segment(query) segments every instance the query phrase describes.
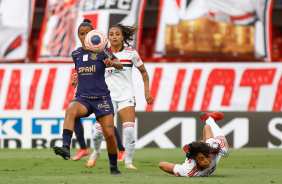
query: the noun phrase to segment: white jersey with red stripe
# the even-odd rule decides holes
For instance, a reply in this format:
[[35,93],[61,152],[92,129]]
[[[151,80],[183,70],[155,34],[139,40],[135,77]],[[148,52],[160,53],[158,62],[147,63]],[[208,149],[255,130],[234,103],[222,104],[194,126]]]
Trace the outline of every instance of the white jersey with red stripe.
[[[114,54],[119,60],[123,66],[123,69],[116,69],[113,67],[106,68],[105,72],[105,76],[106,82],[110,91],[110,94],[113,101],[123,101],[128,99],[132,99],[134,96],[134,92],[132,82],[132,67],[134,66],[137,68],[143,65],[143,63],[137,51],[131,48],[126,47],[122,47],[122,48],[118,53],[114,53]],[[110,47],[109,49],[112,51]]]
[[219,154],[215,155],[211,155],[211,162],[212,160],[210,167],[206,169],[202,169],[199,167],[194,159],[190,159],[186,158],[184,163],[182,164],[175,164],[173,168],[173,172],[175,176],[190,177],[207,177],[211,175],[215,170],[218,163],[220,159],[226,155],[228,151],[228,149],[229,148],[225,147],[225,143],[221,140],[216,140],[212,138],[208,138],[206,142],[207,143],[211,146],[215,148],[219,146],[217,145],[220,145],[221,149]]

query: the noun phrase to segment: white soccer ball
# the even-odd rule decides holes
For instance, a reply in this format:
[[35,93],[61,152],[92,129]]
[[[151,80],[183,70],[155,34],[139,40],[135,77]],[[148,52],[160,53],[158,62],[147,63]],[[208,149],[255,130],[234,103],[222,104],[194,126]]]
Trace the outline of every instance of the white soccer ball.
[[87,34],[84,41],[86,49],[92,51],[96,53],[100,53],[103,52],[107,45],[108,41],[106,34],[103,31],[99,30],[96,29],[89,32]]

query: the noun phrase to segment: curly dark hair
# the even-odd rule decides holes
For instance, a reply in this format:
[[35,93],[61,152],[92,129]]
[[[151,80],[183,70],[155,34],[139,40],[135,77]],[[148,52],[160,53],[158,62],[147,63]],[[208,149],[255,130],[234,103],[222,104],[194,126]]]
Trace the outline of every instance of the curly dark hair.
[[214,148],[208,145],[207,143],[195,141],[189,144],[188,145],[188,151],[186,153],[186,157],[189,159],[195,159],[198,153],[201,153],[207,157],[209,157],[210,154],[214,154],[216,155],[220,153],[220,146],[216,148]]
[[141,27],[135,23],[136,24],[134,24],[130,26],[126,26],[122,24],[117,24],[111,27],[109,30],[114,27],[116,27],[120,29],[122,33],[123,37],[124,35],[123,43],[125,43],[128,47],[132,47],[133,46],[128,43],[134,40],[133,37],[134,35]]
[[89,26],[91,29],[92,31],[94,29],[92,25],[91,24],[91,20],[87,19],[84,19],[82,23],[80,24],[78,28],[78,33],[80,28],[80,27],[87,26]]

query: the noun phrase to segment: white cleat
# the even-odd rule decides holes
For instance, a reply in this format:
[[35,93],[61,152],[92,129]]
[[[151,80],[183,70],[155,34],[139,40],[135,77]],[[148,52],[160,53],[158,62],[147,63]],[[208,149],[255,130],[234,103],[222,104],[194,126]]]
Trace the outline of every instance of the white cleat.
[[125,163],[125,168],[128,169],[138,169],[130,163]]
[[95,166],[97,159],[100,157],[101,153],[93,153],[89,158],[87,161],[86,165],[89,167],[91,167],[91,168]]

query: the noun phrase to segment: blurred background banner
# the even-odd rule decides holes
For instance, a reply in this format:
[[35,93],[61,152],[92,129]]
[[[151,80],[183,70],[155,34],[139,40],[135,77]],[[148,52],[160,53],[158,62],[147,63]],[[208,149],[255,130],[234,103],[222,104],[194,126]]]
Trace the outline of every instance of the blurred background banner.
[[[147,106],[144,95],[144,85],[139,71],[135,67],[133,70],[134,83],[133,84],[137,102],[136,111],[144,112],[145,111],[212,111],[216,110],[225,111],[264,111],[268,112],[275,111],[281,111],[282,107],[282,65],[279,63],[255,63],[227,63],[164,63],[160,65],[157,63],[147,63],[146,68],[150,77],[150,88],[154,101],[153,105]],[[70,63],[66,64],[51,63],[47,64],[0,64],[0,111],[11,110],[53,110],[51,111],[65,110],[74,96],[75,90],[70,85],[72,80],[71,75],[75,72],[74,65]]]
[[75,90],[70,86],[71,82],[71,76],[75,71],[74,64],[2,64],[0,67],[0,110],[60,110],[66,109],[70,101],[73,99]]
[[[135,122],[136,126],[136,148],[150,147],[169,148],[183,147],[187,142],[191,142],[196,140],[199,141],[203,139],[203,128],[205,124],[200,118],[201,112],[137,112]],[[221,128],[228,141],[229,146],[235,148],[250,147],[282,148],[282,137],[281,133],[282,117],[280,112],[263,112],[259,113],[253,112],[224,112],[224,121],[220,121],[218,124]],[[122,122],[120,118],[118,118],[118,130],[122,132]],[[124,138],[124,135],[120,135]]]
[[[72,62],[71,55],[72,51],[81,46],[81,44],[77,36],[78,26],[82,23],[84,18],[90,19],[94,28],[101,30],[107,33],[109,28],[113,25],[120,23],[126,25],[131,25],[136,23],[142,26],[143,20],[143,14],[145,7],[145,0],[128,0],[110,1],[88,0],[48,0],[46,6],[45,15],[41,31],[39,42],[38,57],[39,55],[37,62]],[[140,40],[142,31],[139,31],[135,39]],[[132,43],[137,51],[139,47],[139,42]]]
[[[50,148],[62,145],[62,140],[61,136],[63,129],[64,116],[65,112],[63,110],[59,111],[22,111],[14,110],[12,111],[6,111],[0,114],[0,148],[23,148],[27,149],[34,148]],[[200,112],[195,111],[193,112],[136,112],[135,124],[136,140],[136,149],[147,147],[168,148],[182,147],[189,142],[203,139],[202,134],[204,123],[200,118]],[[281,112],[224,112],[225,116],[224,121],[220,121],[219,125],[224,133],[230,146],[234,148],[251,147],[282,148],[282,137],[281,133],[282,119]],[[88,148],[93,148],[92,135],[96,121],[95,117],[81,118],[85,130],[84,135]],[[80,148],[75,136],[74,135],[73,138],[71,148]],[[120,118],[117,118],[117,127],[122,133],[122,123]],[[104,139],[100,148],[106,149],[106,143]],[[124,142],[124,134],[120,134]]]
[[35,0],[1,0],[0,3],[0,62],[13,62],[15,61],[20,62],[24,62],[27,58],[28,44],[32,26],[32,22],[34,13]]
[[[6,111],[0,114],[0,148],[50,148],[61,145],[62,143],[61,135],[63,130],[64,117],[65,111],[61,110],[62,111],[20,111],[15,110],[11,111]],[[96,120],[95,117],[89,117],[87,118],[82,118],[82,123],[85,129],[90,131],[85,131],[84,135],[87,143],[90,147],[90,142]],[[72,143],[73,147],[78,146],[77,141],[73,140]],[[102,148],[105,148],[104,144]]]
[[272,61],[272,30],[271,19],[273,0],[188,0],[160,0],[158,25],[155,49],[155,58],[211,58],[222,59],[226,61],[231,60],[256,61]]

